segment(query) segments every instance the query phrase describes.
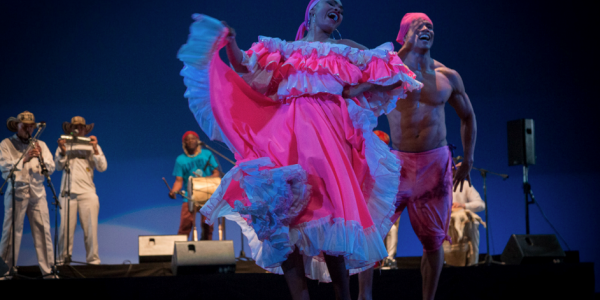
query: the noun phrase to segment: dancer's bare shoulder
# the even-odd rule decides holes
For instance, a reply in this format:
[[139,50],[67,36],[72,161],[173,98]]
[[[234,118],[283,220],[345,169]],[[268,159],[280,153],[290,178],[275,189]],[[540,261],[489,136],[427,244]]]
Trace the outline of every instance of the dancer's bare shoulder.
[[348,39],[342,39],[337,41],[338,44],[342,44],[348,46],[362,50],[368,50],[368,48],[367,47],[352,40]]
[[463,93],[464,91],[464,84],[462,79],[459,73],[455,70],[447,67],[440,63],[440,66],[435,69],[436,71],[444,76],[448,79],[448,81],[452,87],[453,93]]
[[440,62],[434,59],[434,69],[442,68],[446,68],[446,66]]

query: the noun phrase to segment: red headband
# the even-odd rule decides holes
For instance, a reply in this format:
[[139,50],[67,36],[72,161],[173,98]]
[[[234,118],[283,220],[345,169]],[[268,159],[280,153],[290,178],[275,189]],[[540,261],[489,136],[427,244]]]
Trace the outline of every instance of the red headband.
[[433,24],[431,20],[426,14],[422,13],[409,13],[405,14],[401,21],[400,25],[400,29],[396,40],[400,45],[404,45],[404,39],[409,30],[412,21],[421,18]]
[[199,136],[196,132],[192,131],[189,131],[185,132],[182,138],[182,142],[185,142],[185,139],[188,135],[192,135],[199,139]]

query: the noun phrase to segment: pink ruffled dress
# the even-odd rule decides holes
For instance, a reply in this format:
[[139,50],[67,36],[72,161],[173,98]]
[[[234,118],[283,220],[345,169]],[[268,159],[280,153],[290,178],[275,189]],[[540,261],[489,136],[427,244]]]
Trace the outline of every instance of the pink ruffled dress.
[[[195,15],[188,40],[177,56],[186,65],[181,72],[187,87],[185,95],[189,100],[189,106],[200,126],[211,139],[225,142],[236,157],[238,163],[225,175],[219,188],[201,211],[210,223],[223,216],[239,224],[250,245],[252,256],[258,265],[273,273],[282,274],[281,264],[296,247],[304,256],[306,277],[326,282],[331,280],[322,254],[344,255],[347,269],[355,273],[388,256],[382,240],[391,227],[400,175],[400,162],[373,132],[378,115],[393,109],[398,98],[404,97],[407,91],[422,88],[421,84],[393,51],[391,42],[372,50],[361,50],[344,45],[304,41],[288,42],[275,38],[261,37],[244,55],[243,63],[250,72],[240,76],[220,60],[218,52],[225,44],[228,31],[219,21],[204,15]],[[402,80],[402,86],[390,92],[369,93],[353,99],[345,99],[341,96],[344,86],[369,82],[381,85],[390,85]]]

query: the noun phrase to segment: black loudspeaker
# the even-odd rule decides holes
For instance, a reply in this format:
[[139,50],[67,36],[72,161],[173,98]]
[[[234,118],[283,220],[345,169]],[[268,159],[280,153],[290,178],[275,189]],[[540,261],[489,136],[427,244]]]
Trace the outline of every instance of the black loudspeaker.
[[508,161],[509,166],[520,165],[531,165],[535,164],[536,157],[535,154],[534,121],[531,119],[520,119],[507,122],[508,144]]
[[508,264],[529,264],[552,263],[558,263],[563,262],[566,256],[559,243],[555,235],[517,235],[513,234],[510,238],[501,256],[502,261]]
[[156,262],[170,262],[173,254],[174,245],[176,241],[187,241],[187,235],[155,235],[153,236],[138,236],[138,247],[139,263]]
[[234,273],[236,268],[236,262],[234,252],[233,241],[195,241],[191,242],[176,242],[172,259],[172,271],[174,275],[206,274],[217,273]]

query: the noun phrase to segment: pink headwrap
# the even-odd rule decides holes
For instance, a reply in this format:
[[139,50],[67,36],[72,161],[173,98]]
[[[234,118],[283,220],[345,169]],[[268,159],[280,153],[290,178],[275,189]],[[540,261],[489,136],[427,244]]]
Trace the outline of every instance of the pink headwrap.
[[311,0],[309,3],[305,13],[305,17],[304,21],[300,26],[297,33],[295,41],[302,39],[307,29],[309,24],[308,23],[310,12],[310,10],[321,0]]
[[409,30],[412,21],[421,18],[433,24],[431,20],[426,14],[422,13],[409,13],[405,14],[401,21],[400,25],[400,29],[396,40],[400,45],[404,45],[404,39]]

